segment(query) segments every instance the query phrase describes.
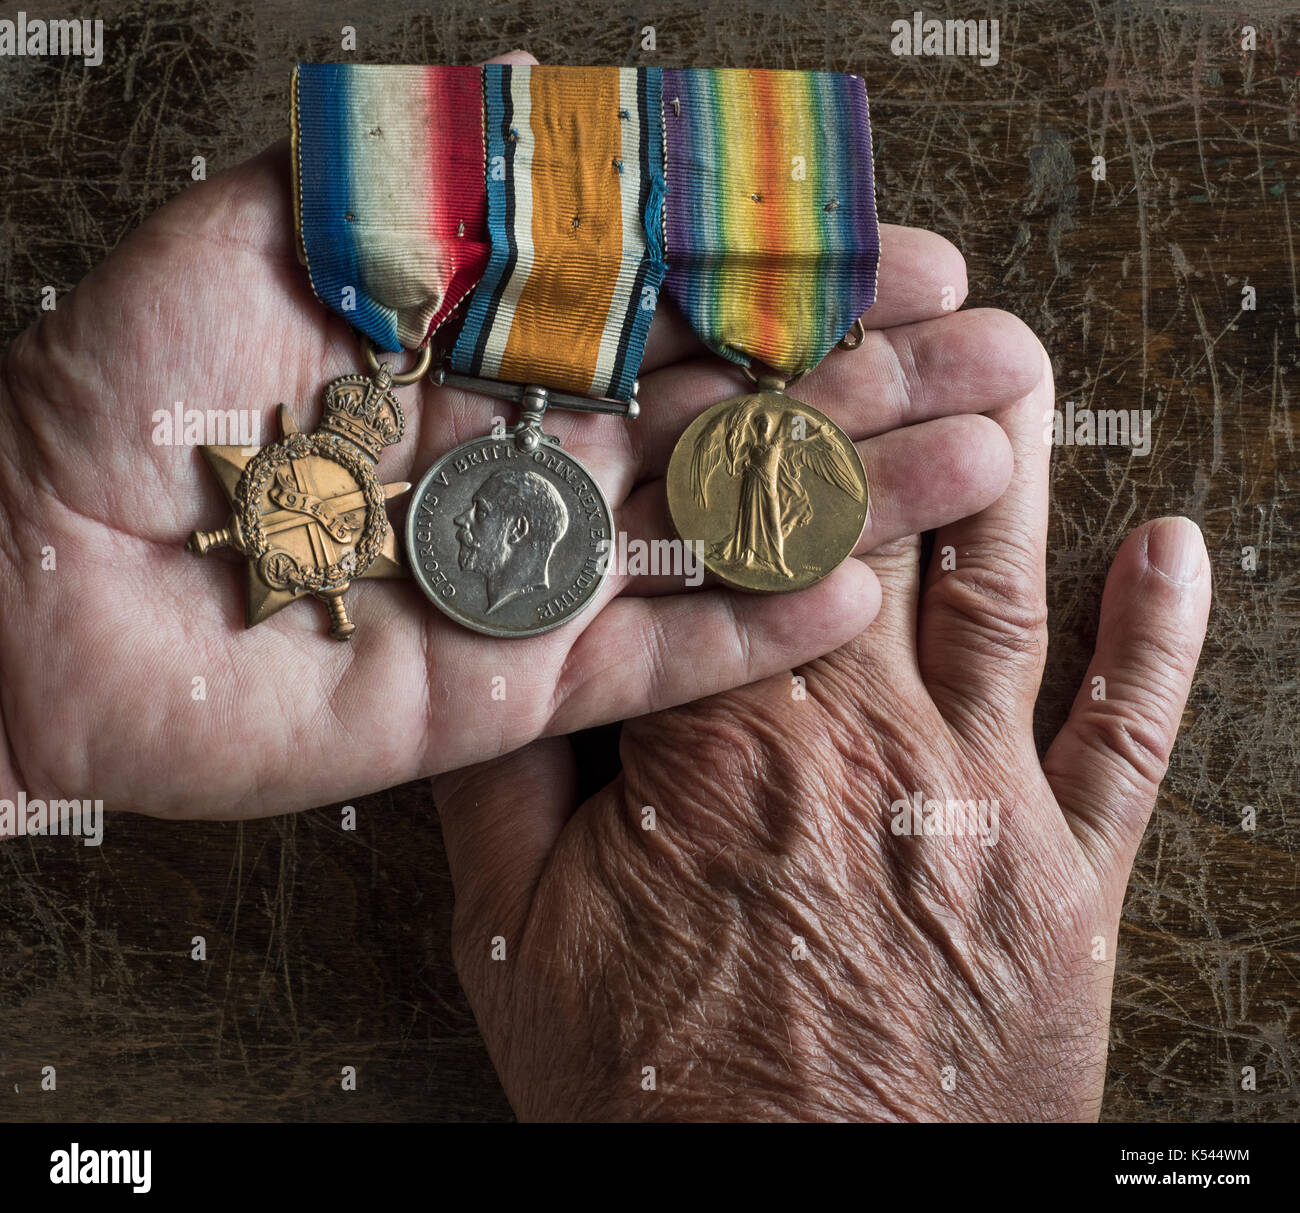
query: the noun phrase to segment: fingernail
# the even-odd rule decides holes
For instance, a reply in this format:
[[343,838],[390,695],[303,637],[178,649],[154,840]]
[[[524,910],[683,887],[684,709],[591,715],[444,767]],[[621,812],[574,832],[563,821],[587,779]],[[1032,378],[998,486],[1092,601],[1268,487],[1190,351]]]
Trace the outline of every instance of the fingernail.
[[1196,524],[1186,517],[1170,517],[1158,521],[1151,530],[1148,541],[1148,562],[1154,569],[1176,583],[1189,585],[1198,581],[1206,564],[1205,544],[1200,530]]

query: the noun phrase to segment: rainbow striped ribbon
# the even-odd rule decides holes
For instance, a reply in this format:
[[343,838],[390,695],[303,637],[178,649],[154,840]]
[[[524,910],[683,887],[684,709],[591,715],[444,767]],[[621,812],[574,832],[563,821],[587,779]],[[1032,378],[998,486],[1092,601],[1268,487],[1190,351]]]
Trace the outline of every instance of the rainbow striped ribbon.
[[293,91],[294,191],[300,256],[306,261],[317,296],[385,350],[417,348],[448,318],[479,279],[488,260],[483,150],[481,73],[479,68],[302,64],[295,70]]
[[862,79],[848,74],[754,70],[662,70],[666,140],[668,293],[701,337],[714,351],[747,366],[757,359],[787,378],[816,364],[847,332],[874,300],[880,245],[875,205],[867,96]]
[[453,368],[461,373],[618,399],[630,397],[663,278],[663,123],[659,69],[539,67],[488,65],[484,70],[487,157],[486,166],[491,259],[467,306],[465,321],[451,357]]

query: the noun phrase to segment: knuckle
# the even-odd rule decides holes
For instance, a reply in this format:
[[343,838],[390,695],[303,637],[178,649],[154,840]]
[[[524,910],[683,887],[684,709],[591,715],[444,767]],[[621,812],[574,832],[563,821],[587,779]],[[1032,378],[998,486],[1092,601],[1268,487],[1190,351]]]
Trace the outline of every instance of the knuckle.
[[1127,642],[1130,663],[1135,670],[1140,671],[1143,685],[1172,691],[1174,682],[1189,675],[1195,669],[1202,641],[1199,636],[1171,627],[1157,626],[1144,634],[1131,636]]
[[639,652],[644,672],[644,685],[647,689],[647,703],[661,704],[665,691],[672,679],[671,658],[673,647],[664,627],[663,620],[658,612],[650,609]]
[[1041,652],[1045,649],[1047,632],[1047,609],[1045,597],[1029,584],[1019,565],[1007,554],[972,553],[964,552],[957,568],[943,574],[927,589],[927,598],[963,620],[976,626],[979,634],[991,646],[1000,649]]
[[918,339],[907,327],[886,331],[885,336],[892,359],[889,369],[886,397],[890,409],[899,423],[906,418],[912,401],[921,394],[923,383],[923,373],[920,364],[921,353],[918,347]]
[[935,254],[930,258],[931,265],[942,266],[941,272],[945,285],[954,286],[959,303],[965,299],[968,293],[968,275],[966,259],[961,251],[953,242],[939,235],[936,239],[941,243],[936,246]]
[[1113,700],[1103,703],[1085,717],[1082,735],[1099,755],[1108,760],[1118,759],[1124,768],[1136,777],[1135,783],[1142,791],[1150,791],[1159,785],[1167,769],[1173,746],[1172,738],[1137,705]]
[[[652,752],[656,756],[653,771],[644,768],[638,760],[627,778],[653,785],[658,789],[672,789],[671,803],[681,804],[697,793],[700,799],[731,800],[743,795],[767,767],[767,751],[772,738],[765,738],[762,717],[756,714],[749,719],[720,699],[696,703],[625,726],[625,738],[640,758]],[[712,759],[707,766],[697,760],[700,753],[708,753]]]
[[727,613],[726,625],[733,643],[737,661],[737,670],[743,674],[747,682],[755,670],[755,660],[753,638],[750,628],[741,616],[739,604],[734,597],[729,596],[724,600]]
[[1045,350],[1038,337],[1024,321],[1013,313],[998,309],[981,309],[982,319],[989,330],[990,338],[984,345],[988,357],[994,361],[992,373],[1008,384],[1009,391],[1017,396],[1027,393],[1038,383],[1044,372]]

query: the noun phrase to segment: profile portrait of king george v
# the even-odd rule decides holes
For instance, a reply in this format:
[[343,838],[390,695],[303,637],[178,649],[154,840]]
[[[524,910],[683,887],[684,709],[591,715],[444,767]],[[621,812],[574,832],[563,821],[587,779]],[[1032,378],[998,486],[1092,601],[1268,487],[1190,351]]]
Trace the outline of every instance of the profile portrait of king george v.
[[503,469],[486,478],[476,491],[468,508],[454,519],[460,546],[459,568],[484,576],[489,614],[523,594],[549,587],[549,564],[553,553],[569,527],[569,513],[557,489],[541,475],[529,470]]

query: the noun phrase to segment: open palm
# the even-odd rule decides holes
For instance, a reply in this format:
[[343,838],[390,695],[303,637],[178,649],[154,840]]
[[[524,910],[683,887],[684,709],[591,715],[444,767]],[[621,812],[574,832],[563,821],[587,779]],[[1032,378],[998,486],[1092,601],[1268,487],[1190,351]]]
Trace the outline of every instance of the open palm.
[[[5,794],[102,798],[106,806],[177,816],[251,816],[312,806],[489,758],[541,737],[650,712],[752,681],[820,656],[862,632],[879,608],[879,584],[864,563],[852,559],[821,584],[795,595],[760,597],[611,574],[593,608],[564,628],[526,640],[499,640],[461,630],[431,607],[411,582],[362,581],[348,595],[358,633],[346,646],[325,637],[323,607],[309,598],[251,630],[243,629],[244,564],[194,558],[182,549],[190,530],[222,525],[230,507],[194,448],[153,444],[153,412],[172,407],[263,410],[262,439],[273,436],[275,403],[288,402],[305,430],[318,424],[322,386],[362,367],[354,334],[317,302],[293,253],[287,146],[280,146],[180,196],[144,225],[6,352],[0,384],[0,606],[0,690],[8,750]],[[947,242],[925,233],[885,227],[879,301],[867,316],[867,338],[855,352],[836,352],[794,393],[832,416],[858,444],[872,488],[871,515],[859,550],[966,516],[998,497],[1010,476],[1010,449],[999,427],[977,413],[1022,396],[1037,376],[1037,347],[1024,325],[1001,312],[944,312],[944,287],[966,290],[961,259]],[[673,441],[701,409],[744,388],[736,369],[707,354],[665,304],[654,326],[641,377],[641,420],[552,414],[545,427],[593,471],[629,537],[669,536],[663,477]],[[380,458],[381,481],[412,480],[441,452],[487,430],[502,403],[424,383],[398,391],[407,415],[406,438]]]

